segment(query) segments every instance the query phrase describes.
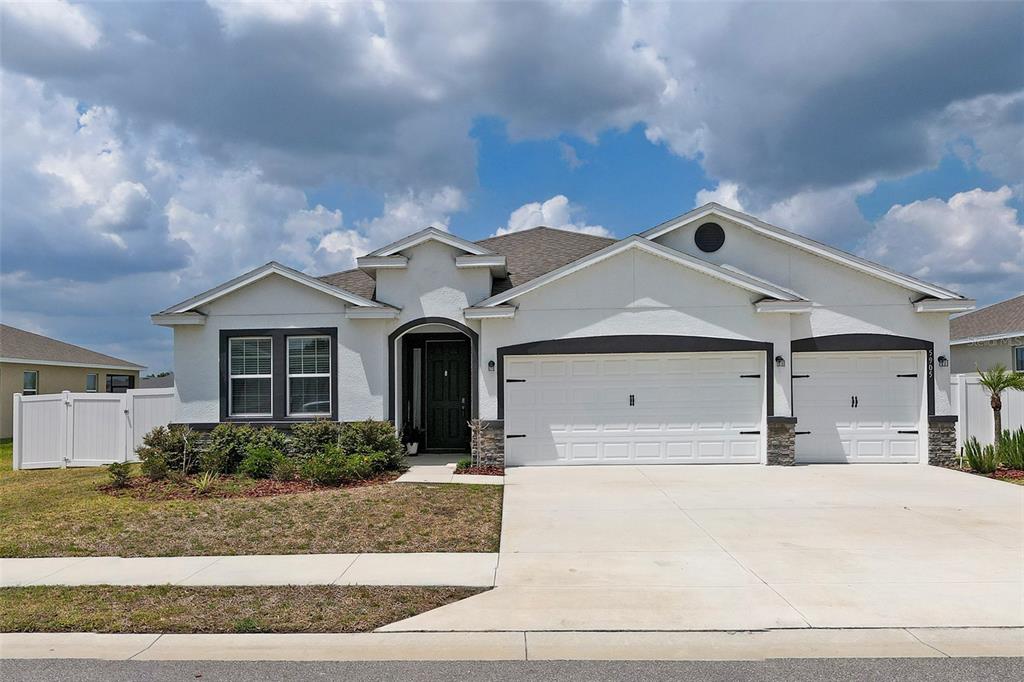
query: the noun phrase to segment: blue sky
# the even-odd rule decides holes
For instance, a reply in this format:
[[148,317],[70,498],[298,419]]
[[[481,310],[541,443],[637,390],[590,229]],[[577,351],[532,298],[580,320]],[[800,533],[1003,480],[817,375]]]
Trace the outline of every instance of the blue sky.
[[987,302],[1024,292],[1024,81],[1021,3],[473,3],[242,3],[213,1],[163,3],[10,3],[3,5],[2,50],[0,317],[6,322],[147,364],[154,370],[171,368],[170,331],[150,325],[149,314],[274,258],[317,275],[352,267],[355,257],[429,224],[475,239],[541,224],[623,238],[712,199]]

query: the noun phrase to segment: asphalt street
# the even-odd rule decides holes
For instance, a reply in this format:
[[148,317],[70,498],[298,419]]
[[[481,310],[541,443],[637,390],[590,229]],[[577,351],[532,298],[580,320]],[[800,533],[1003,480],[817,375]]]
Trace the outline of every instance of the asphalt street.
[[1024,658],[920,658],[916,659],[776,659],[763,661],[625,662],[586,661],[566,662],[250,662],[168,661],[154,662],[79,660],[0,660],[0,678],[8,682],[63,680],[79,682],[121,682],[145,680],[261,681],[340,680],[402,680],[408,682],[423,680],[472,680],[476,682],[542,680],[590,681],[603,680],[695,680],[714,682],[782,680],[797,682],[807,680],[851,681],[878,680],[898,682],[976,682],[1024,679]]

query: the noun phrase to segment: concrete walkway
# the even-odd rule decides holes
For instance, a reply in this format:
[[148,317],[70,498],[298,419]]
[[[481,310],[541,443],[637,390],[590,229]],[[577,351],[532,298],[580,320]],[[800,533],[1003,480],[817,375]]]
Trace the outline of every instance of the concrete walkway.
[[524,467],[506,470],[501,547],[495,589],[385,627],[386,631],[728,630],[819,628],[1024,627],[1024,487],[934,467],[917,465],[825,465],[790,467],[718,465],[688,466]]
[[447,455],[425,454],[406,458],[406,464],[411,468],[396,480],[397,483],[453,483],[495,485],[502,485],[504,481],[504,476],[456,474],[455,471],[458,461],[469,455]]
[[449,660],[762,660],[776,658],[866,658],[1007,656],[1024,657],[1024,630],[1020,629],[894,629],[784,630],[728,632],[565,632],[293,634],[124,635],[80,633],[0,633],[0,658],[90,658],[112,660],[268,660],[296,661]]
[[35,585],[212,585],[223,586],[246,585],[335,585],[494,586],[497,553],[401,553],[379,554],[360,554],[271,555],[138,558],[92,557],[0,559],[0,587]]

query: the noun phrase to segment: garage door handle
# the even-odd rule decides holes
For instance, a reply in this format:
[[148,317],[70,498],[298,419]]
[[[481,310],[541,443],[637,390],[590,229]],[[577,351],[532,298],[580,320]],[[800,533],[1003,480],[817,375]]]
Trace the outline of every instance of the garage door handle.
[[762,433],[758,430],[753,430],[749,431],[739,431],[740,435],[756,435]]
[[742,374],[741,373],[740,378],[759,378],[762,376],[759,374]]
[[524,383],[527,381],[524,379],[506,379],[506,383]]
[[525,438],[527,434],[509,434],[505,436],[506,439],[519,438]]
[[805,378],[810,378],[810,375],[805,374],[801,374],[797,375],[795,374],[790,376],[792,379]]
[[920,432],[917,430],[898,430],[897,433],[900,434],[917,434]]
[[812,433],[809,431],[796,431],[795,430],[794,435],[808,435]]
[[896,376],[899,378],[914,378],[918,377],[918,373],[910,373],[908,374],[897,374]]

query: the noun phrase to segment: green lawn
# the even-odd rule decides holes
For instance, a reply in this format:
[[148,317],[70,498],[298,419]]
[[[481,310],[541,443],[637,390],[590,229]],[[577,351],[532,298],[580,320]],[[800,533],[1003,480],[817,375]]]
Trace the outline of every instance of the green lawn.
[[78,556],[154,556],[380,552],[495,552],[499,544],[502,486],[384,484],[257,498],[200,499],[152,501],[107,494],[99,489],[108,479],[104,468],[11,471],[11,443],[0,444],[0,557]]
[[0,588],[0,632],[99,632],[108,633],[365,632],[478,593],[481,589],[449,587],[352,587],[330,586],[216,587],[181,587],[175,586],[129,587],[99,586],[53,587]]

